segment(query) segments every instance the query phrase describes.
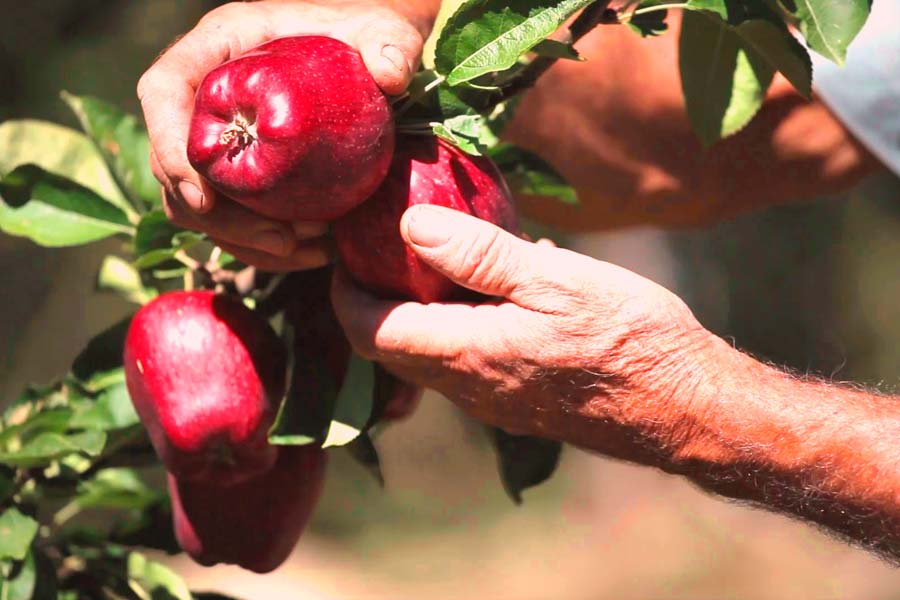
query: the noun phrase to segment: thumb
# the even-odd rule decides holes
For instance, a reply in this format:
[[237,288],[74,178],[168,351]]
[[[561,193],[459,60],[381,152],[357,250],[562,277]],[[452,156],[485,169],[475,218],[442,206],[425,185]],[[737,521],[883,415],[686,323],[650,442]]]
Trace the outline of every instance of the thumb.
[[357,36],[357,47],[366,65],[376,82],[387,95],[399,95],[405,91],[417,70],[420,62],[424,43],[423,35],[412,24],[401,18],[390,16],[368,22],[366,27]]
[[547,252],[554,249],[536,246],[488,222],[452,209],[430,205],[416,205],[408,209],[401,220],[401,234],[406,242],[424,262],[456,283],[483,294],[508,298],[519,304],[528,305],[531,292],[547,287],[534,284],[546,281]]

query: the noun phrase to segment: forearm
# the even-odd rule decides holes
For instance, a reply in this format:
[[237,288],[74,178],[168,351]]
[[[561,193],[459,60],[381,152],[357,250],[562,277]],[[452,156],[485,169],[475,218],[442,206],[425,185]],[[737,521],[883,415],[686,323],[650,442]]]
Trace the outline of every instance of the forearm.
[[708,377],[695,389],[699,399],[689,405],[697,408],[679,444],[671,449],[664,469],[684,475],[710,491],[817,523],[896,561],[900,559],[900,398],[880,396],[818,381],[799,379],[749,358],[719,339],[716,356],[709,364]]

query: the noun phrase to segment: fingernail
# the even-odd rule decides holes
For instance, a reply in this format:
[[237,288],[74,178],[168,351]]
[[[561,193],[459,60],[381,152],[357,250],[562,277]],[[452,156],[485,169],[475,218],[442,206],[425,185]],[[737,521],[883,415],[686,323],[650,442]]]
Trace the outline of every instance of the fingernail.
[[312,222],[298,221],[292,223],[292,228],[298,239],[302,240],[320,237],[328,233],[328,223],[318,222]]
[[397,47],[388,45],[383,48],[381,54],[384,58],[391,62],[396,69],[402,72],[406,66],[407,63],[405,55]]
[[205,199],[203,192],[194,184],[186,180],[180,182],[178,185],[178,192],[181,197],[193,210],[198,211],[203,210]]
[[284,233],[278,230],[267,230],[257,233],[252,239],[252,243],[255,248],[279,256],[284,256],[289,252],[287,251],[288,241]]
[[452,235],[449,227],[447,211],[431,206],[424,205],[411,208],[406,227],[408,237],[414,244],[424,247],[437,247],[447,243]]

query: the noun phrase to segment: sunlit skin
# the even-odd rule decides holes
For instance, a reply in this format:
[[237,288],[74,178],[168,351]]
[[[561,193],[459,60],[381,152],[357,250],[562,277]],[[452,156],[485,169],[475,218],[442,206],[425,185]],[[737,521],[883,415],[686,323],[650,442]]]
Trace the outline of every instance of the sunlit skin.
[[[795,377],[751,359],[701,327],[683,301],[661,286],[621,268],[542,243],[532,244],[466,215],[435,207],[411,207],[403,217],[400,233],[419,259],[461,285],[499,299],[482,305],[382,301],[355,287],[340,270],[331,290],[335,309],[355,349],[403,378],[440,391],[474,417],[512,432],[540,435],[682,475],[708,489],[816,523],[897,561],[900,555],[900,400]],[[820,102],[803,103],[778,81],[758,119],[738,137],[707,153],[683,152],[694,142],[679,104],[671,40],[654,42],[669,52],[639,52],[634,45],[619,53],[597,41],[610,29],[604,27],[583,42],[593,67],[572,63],[557,67],[525,101],[511,137],[537,149],[552,147],[559,167],[581,188],[586,208],[574,217],[535,201],[525,207],[544,220],[585,230],[642,223],[681,225],[709,222],[757,207],[846,187],[874,168],[875,163]],[[375,22],[390,13],[396,36],[386,37],[377,29],[356,30],[355,40],[376,80],[389,94],[402,91],[411,70],[386,70],[363,49],[389,45],[405,53],[399,64],[414,67],[437,2],[369,2],[258,2],[218,13],[219,30],[202,24],[164,56],[142,81],[141,93],[156,158],[156,173],[169,191],[168,207],[173,220],[219,237],[240,214],[250,228],[226,241],[262,268],[301,268],[315,265],[308,240],[278,257],[252,242],[254,232],[274,225],[215,204],[177,196],[173,182],[192,177],[182,161],[184,139],[160,124],[166,112],[173,123],[186,122],[191,86],[201,69],[221,61],[240,36],[257,38],[271,31],[246,26],[285,10],[292,28],[340,33],[357,25],[366,11]],[[303,240],[316,237],[315,224],[292,225]],[[176,102],[166,109],[159,104],[166,86],[174,88]],[[239,14],[257,16],[229,24]],[[648,73],[657,85],[643,84]]]

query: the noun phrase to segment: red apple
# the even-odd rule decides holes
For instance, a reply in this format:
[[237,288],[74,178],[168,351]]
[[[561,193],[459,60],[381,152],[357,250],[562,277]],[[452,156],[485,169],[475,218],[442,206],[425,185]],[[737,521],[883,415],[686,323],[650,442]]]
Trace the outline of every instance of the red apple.
[[493,223],[518,234],[517,217],[511,194],[500,172],[489,158],[471,156],[435,137],[400,137],[390,170],[384,182],[371,198],[336,222],[334,232],[339,255],[348,271],[361,286],[382,296],[397,299],[410,299],[425,303],[452,299],[461,296],[463,290],[419,260],[403,241],[399,231],[401,217],[408,207],[417,204],[430,204],[449,207]]
[[278,462],[267,472],[230,487],[223,487],[207,482],[183,481],[169,474],[168,483],[172,503],[175,532],[179,545],[198,563],[207,566],[223,563],[234,564],[258,573],[266,573],[280,566],[290,554],[311,517],[322,490],[327,456],[321,448],[309,446],[285,446],[279,448]]
[[134,316],[126,339],[124,362],[127,386],[133,403],[159,456],[170,471],[185,479],[222,484],[234,483],[268,470],[276,461],[278,451],[267,443],[267,434],[284,391],[286,363],[284,347],[267,322],[246,307],[240,300],[206,291],[166,293],[143,307]]
[[301,36],[276,39],[257,47],[209,72],[198,88],[187,146],[188,158],[196,170],[220,192],[263,215],[276,219],[324,221],[334,219],[359,204],[377,188],[389,168],[394,142],[394,129],[390,105],[370,74],[358,52],[343,42],[323,36]]

